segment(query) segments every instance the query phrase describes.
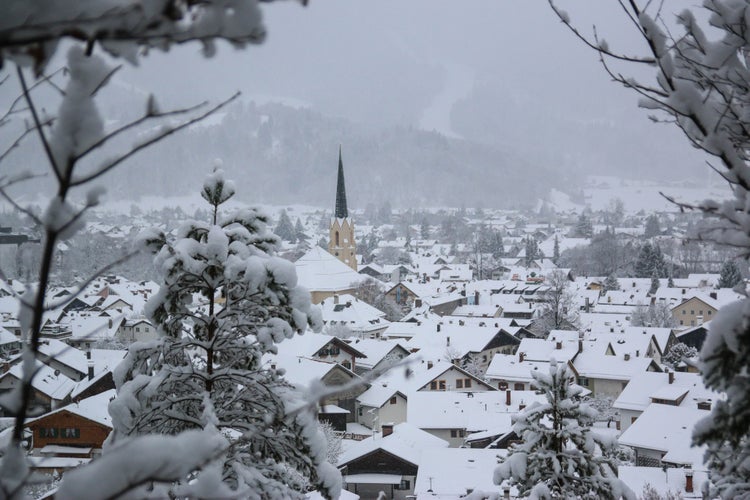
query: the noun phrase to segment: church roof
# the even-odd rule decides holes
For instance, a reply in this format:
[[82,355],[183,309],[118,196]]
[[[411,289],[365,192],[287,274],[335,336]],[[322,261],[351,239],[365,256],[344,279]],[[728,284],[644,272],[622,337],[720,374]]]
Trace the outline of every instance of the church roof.
[[348,217],[348,213],[345,188],[345,184],[341,151],[341,147],[339,150],[338,174],[335,211],[335,217],[343,219]]
[[321,247],[315,246],[299,259],[295,263],[299,284],[311,291],[337,291],[351,289],[353,284],[362,281],[365,277],[356,272]]

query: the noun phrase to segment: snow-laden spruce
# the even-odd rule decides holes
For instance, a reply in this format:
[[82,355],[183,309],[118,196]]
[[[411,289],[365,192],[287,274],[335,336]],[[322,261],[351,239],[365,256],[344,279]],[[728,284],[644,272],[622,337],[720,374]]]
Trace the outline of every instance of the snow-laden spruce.
[[[276,350],[275,344],[310,327],[320,328],[320,316],[310,305],[309,294],[297,286],[293,264],[272,255],[278,239],[266,229],[266,217],[255,210],[246,208],[225,215],[219,207],[235,193],[232,185],[218,169],[205,182],[201,194],[212,207],[211,222],[189,221],[179,228],[175,241],[168,241],[162,233],[152,231],[145,234],[142,243],[156,254],[156,262],[163,275],[162,287],[149,302],[146,311],[162,335],[156,341],[133,344],[114,376],[119,396],[109,404],[114,427],[104,457],[121,449],[137,435],[185,436],[189,432],[205,441],[211,433],[223,440],[224,446],[203,456],[172,456],[171,461],[189,461],[193,468],[178,481],[130,491],[130,496],[158,496],[199,497],[219,483],[222,492],[244,498],[295,498],[311,487],[336,497],[340,488],[340,473],[326,461],[326,441],[312,412],[299,407],[299,398],[279,372],[261,364],[262,355]],[[296,409],[291,415],[288,410],[293,404]]]
[[616,463],[614,459],[616,439],[594,433],[592,427],[597,415],[596,410],[580,402],[580,396],[583,390],[580,386],[573,384],[573,375],[565,363],[557,363],[553,358],[548,372],[532,371],[535,386],[545,394],[547,401],[543,403],[536,402],[513,418],[513,429],[522,442],[511,447],[509,456],[502,461],[495,471],[494,480],[497,485],[506,481],[517,488],[520,496],[532,498],[582,498],[587,499],[616,498],[635,499],[633,492],[616,477]]

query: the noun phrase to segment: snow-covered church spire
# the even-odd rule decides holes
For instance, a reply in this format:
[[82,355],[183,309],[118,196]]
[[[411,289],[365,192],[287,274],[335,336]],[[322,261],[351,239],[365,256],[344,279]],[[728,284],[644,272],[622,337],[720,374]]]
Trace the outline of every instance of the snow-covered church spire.
[[328,251],[352,269],[357,271],[356,250],[356,246],[354,238],[354,225],[353,220],[349,218],[349,214],[347,206],[341,147],[339,147],[338,170],[337,187],[334,216],[331,222]]

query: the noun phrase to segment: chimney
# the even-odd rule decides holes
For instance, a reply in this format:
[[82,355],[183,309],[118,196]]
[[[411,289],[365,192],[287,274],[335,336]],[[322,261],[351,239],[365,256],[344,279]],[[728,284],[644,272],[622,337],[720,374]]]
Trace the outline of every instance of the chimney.
[[508,486],[504,486],[503,489],[503,499],[509,500],[510,498],[510,487]]
[[519,411],[521,411],[525,409],[526,408],[526,404],[522,401],[519,405]]
[[421,308],[423,304],[422,303],[422,299],[420,298],[416,298],[415,301],[415,308]]
[[433,367],[433,363],[432,361],[428,361],[427,364],[427,368],[430,369]]
[[448,335],[446,338],[446,346],[450,346],[450,338]]
[[382,437],[386,437],[392,434],[393,432],[393,424],[389,423],[385,424],[382,424],[381,428],[382,432]]
[[668,373],[668,380],[669,384],[673,384],[674,382],[674,376],[675,378],[674,372],[670,370]]
[[474,304],[477,305],[479,304],[479,291],[475,291],[474,296]]
[[555,348],[558,350],[561,350],[562,348],[562,343],[561,341],[557,341],[556,344]]
[[624,359],[625,361],[629,361],[630,359],[630,355],[629,353],[625,353],[624,355]]
[[510,406],[511,404],[511,391],[512,390],[508,389],[506,391],[506,406]]
[[519,352],[519,362],[523,362],[524,360],[525,354],[523,352]]
[[88,374],[88,380],[92,380],[94,377],[94,361],[91,359],[89,359],[87,364]]
[[339,296],[337,295],[333,295],[333,303],[335,304],[339,304]]
[[694,489],[693,484],[693,470],[689,469],[685,471],[685,492],[688,493],[693,493]]
[[578,344],[578,351],[576,352],[581,353],[583,350],[583,339],[580,339],[579,337]]
[[441,325],[439,322],[437,325],[437,332],[440,332],[441,330]]
[[717,300],[717,292],[710,292],[709,295],[711,299]]

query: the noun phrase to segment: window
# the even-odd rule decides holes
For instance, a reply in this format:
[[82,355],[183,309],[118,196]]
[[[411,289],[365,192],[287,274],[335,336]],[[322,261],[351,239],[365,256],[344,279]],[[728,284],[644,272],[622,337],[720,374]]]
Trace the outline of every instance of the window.
[[358,416],[363,416],[363,409],[364,408],[360,407],[358,409]]
[[342,366],[346,368],[347,369],[351,370],[351,365],[350,361],[346,360],[342,362]]
[[461,379],[457,379],[456,382],[456,388],[459,389],[463,388],[463,380]]
[[711,310],[707,310],[707,315],[711,315],[712,313],[712,311]]
[[399,490],[410,490],[410,480],[408,480],[402,479],[400,483],[401,484],[395,485],[394,489]]
[[458,430],[456,429],[451,429],[450,434],[452,439],[458,437]]
[[390,404],[393,405],[397,404],[397,398],[396,396],[392,396],[390,399]]
[[430,384],[430,390],[437,390],[437,382],[435,381],[431,381]]
[[587,387],[589,386],[589,379],[586,377],[579,377],[578,380],[578,384],[582,386]]
[[524,390],[524,384],[522,383],[515,383],[514,386],[514,390],[520,390],[520,391]]
[[699,310],[699,315],[703,315],[703,310]]
[[684,321],[682,320],[680,320],[679,323],[680,325],[684,325]]
[[468,378],[466,379],[464,379],[464,387],[467,388],[471,388],[472,386],[472,380]]
[[695,313],[694,310],[691,310],[690,313],[692,315],[696,314]]
[[76,428],[45,428],[41,427],[43,428],[39,428],[39,438],[63,438],[76,439],[80,438],[80,429]]
[[631,417],[631,424],[635,423],[635,422],[637,419],[637,417],[633,416],[635,417]]
[[446,381],[444,380],[439,380],[438,383],[439,390],[444,391],[446,390]]
[[140,332],[140,327],[135,327],[135,331],[137,332]]
[[450,433],[452,438],[454,438],[461,437],[461,438],[465,437],[465,430],[463,429],[451,429]]
[[686,310],[683,309],[682,311],[682,315],[686,315]]

